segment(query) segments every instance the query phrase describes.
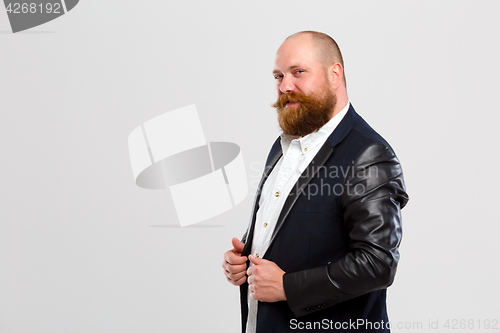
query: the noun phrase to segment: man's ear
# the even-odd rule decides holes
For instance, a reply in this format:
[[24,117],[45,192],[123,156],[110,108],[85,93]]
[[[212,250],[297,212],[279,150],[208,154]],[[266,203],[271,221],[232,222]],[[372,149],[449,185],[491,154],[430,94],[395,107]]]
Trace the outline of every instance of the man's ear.
[[341,64],[339,63],[334,63],[329,67],[328,71],[328,75],[330,79],[332,86],[333,89],[337,89],[343,82],[343,68]]

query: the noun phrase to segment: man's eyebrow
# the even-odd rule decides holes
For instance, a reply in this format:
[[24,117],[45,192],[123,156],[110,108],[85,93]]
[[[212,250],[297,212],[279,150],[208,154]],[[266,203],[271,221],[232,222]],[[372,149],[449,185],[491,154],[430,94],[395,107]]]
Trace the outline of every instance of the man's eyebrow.
[[[304,66],[295,65],[290,66],[288,69],[291,70],[298,68],[302,68]],[[277,69],[275,69],[274,71],[273,69],[273,74],[277,74],[282,73],[282,71]]]

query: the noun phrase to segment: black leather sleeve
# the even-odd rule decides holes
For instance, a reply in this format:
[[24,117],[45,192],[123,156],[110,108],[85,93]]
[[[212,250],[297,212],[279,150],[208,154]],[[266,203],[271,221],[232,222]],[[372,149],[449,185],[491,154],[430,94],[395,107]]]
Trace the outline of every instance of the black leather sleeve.
[[352,164],[352,168],[344,182],[344,189],[341,199],[344,223],[350,239],[348,253],[339,260],[324,266],[285,274],[283,280],[288,303],[294,314],[298,317],[318,311],[374,290],[383,289],[392,284],[399,258],[398,248],[402,235],[400,210],[408,202],[401,166],[392,149],[379,141],[370,145],[361,152]]

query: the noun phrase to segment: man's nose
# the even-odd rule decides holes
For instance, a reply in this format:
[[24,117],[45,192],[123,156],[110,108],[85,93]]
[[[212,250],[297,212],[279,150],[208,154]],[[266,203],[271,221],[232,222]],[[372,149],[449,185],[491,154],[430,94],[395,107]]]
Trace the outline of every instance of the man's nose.
[[293,92],[295,88],[294,84],[293,83],[293,78],[289,77],[291,76],[284,75],[281,82],[279,86],[279,89],[283,94]]

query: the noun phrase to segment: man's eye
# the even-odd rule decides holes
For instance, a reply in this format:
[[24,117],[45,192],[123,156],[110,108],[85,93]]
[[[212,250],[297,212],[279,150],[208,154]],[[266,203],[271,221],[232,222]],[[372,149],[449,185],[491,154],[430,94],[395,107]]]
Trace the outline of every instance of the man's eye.
[[305,72],[302,70],[296,70],[295,73],[298,74]]
[[283,75],[279,75],[278,74],[274,75],[274,78],[277,79],[282,79],[283,77]]

